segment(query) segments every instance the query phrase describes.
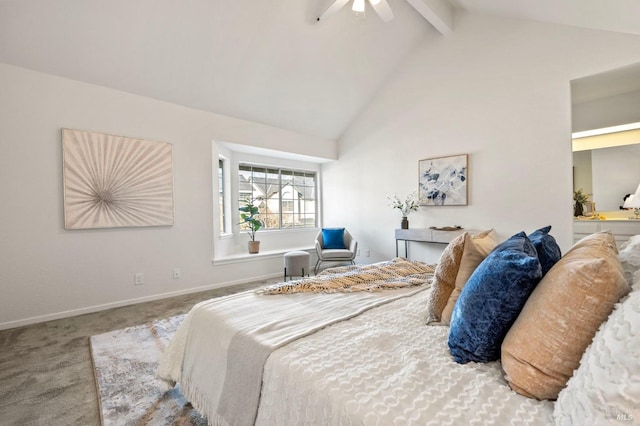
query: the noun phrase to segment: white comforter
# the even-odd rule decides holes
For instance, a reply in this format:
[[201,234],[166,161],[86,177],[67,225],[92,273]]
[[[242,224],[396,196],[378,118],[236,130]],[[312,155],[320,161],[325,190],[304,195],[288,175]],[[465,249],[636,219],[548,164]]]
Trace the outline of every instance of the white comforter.
[[553,402],[538,401],[521,396],[510,390],[504,378],[499,362],[484,364],[472,363],[461,365],[454,362],[447,349],[448,327],[425,326],[427,300],[430,290],[370,310],[348,321],[338,323],[289,344],[273,352],[265,363],[261,399],[256,425],[479,425],[552,425]]

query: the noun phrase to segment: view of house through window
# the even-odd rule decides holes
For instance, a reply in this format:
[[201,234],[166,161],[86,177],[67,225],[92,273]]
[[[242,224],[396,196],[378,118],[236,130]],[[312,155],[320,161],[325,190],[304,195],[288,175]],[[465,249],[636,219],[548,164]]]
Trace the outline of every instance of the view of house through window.
[[258,166],[247,164],[239,164],[239,206],[243,205],[248,201],[253,200],[260,212],[260,218],[264,224],[264,229],[312,228],[316,226],[316,172],[291,170]]

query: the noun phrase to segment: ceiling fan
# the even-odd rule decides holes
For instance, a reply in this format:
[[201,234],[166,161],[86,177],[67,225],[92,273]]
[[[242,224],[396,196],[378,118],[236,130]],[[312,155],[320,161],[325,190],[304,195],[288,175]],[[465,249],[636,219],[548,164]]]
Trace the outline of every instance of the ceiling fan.
[[[371,6],[384,22],[389,22],[394,16],[392,11],[387,1],[388,0],[367,0]],[[317,21],[323,20],[333,15],[351,0],[335,0],[330,5],[317,19]],[[360,14],[364,15],[365,11],[365,0],[353,0],[352,10],[358,15]]]

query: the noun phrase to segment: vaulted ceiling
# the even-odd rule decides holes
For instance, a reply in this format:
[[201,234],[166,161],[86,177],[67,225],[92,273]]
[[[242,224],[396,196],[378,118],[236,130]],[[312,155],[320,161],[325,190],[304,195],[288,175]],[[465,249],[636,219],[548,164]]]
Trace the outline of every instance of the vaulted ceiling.
[[333,0],[109,0],[0,0],[0,62],[226,115],[262,123],[328,139],[337,139],[417,45],[434,41],[455,31],[455,15],[461,11],[562,24],[603,30],[640,34],[640,1],[630,0],[388,0],[395,18],[386,24],[367,6],[366,19],[357,19],[347,5],[329,19],[319,22],[315,19]]

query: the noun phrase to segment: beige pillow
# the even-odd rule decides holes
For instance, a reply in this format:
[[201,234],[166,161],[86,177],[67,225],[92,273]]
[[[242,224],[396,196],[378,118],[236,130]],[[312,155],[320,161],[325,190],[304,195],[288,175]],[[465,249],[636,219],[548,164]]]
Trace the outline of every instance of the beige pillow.
[[640,292],[632,290],[629,296],[620,303],[598,331],[582,358],[579,367],[573,374],[566,387],[559,393],[557,401],[554,405],[554,418],[556,426],[594,425],[626,425],[637,424],[640,417],[640,387],[637,379],[640,375],[640,300]]
[[427,324],[441,321],[442,312],[454,287],[460,264],[463,253],[464,245],[467,232],[464,232],[452,240],[447,246],[442,254],[434,272],[431,294],[428,304],[428,315]]
[[584,237],[573,245],[565,254],[567,254],[574,250],[579,250],[585,247],[590,247],[594,249],[600,249],[608,252],[611,251],[617,255],[618,251],[614,236],[610,230],[605,230]]
[[588,237],[578,242],[561,258],[543,278],[531,295],[517,319],[505,337],[501,349],[502,366],[512,389],[523,395],[539,399],[556,399],[559,393],[578,366],[583,353],[591,342],[597,330],[613,310],[614,305],[631,290],[624,277],[622,266],[618,259],[613,236],[605,231]]
[[455,281],[455,285],[450,294],[441,316],[441,321],[446,324],[450,324],[451,316],[456,302],[464,286],[471,275],[477,267],[498,243],[496,232],[492,229],[475,235],[466,234],[465,239],[463,252]]

